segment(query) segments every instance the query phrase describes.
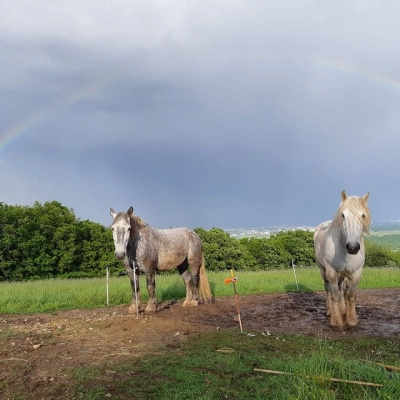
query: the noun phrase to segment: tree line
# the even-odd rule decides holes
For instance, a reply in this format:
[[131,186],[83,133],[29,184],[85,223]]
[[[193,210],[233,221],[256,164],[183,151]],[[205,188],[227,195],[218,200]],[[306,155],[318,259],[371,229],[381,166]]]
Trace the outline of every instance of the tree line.
[[[0,203],[0,281],[16,281],[51,278],[79,278],[104,276],[106,265],[111,275],[124,273],[123,263],[114,257],[114,246],[111,231],[108,227],[86,220],[79,220],[72,210],[55,201],[43,203],[35,202],[32,207]],[[197,227],[195,230],[202,240],[207,271],[218,271],[233,268],[237,270],[266,270],[280,268],[292,268],[292,261],[298,266],[314,266],[315,262],[312,232],[300,230],[280,232],[268,238],[248,238],[236,239],[220,228],[205,229]],[[381,245],[366,241],[366,266],[400,266],[400,254]]]

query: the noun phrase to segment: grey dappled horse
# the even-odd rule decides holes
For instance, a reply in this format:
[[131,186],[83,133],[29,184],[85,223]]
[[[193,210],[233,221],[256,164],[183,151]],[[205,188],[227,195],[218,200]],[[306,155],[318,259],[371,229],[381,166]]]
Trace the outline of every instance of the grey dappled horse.
[[314,242],[316,261],[320,269],[321,275],[324,281],[327,297],[326,306],[327,314],[330,318],[330,325],[336,327],[343,328],[344,324],[343,316],[345,316],[345,323],[351,327],[357,325],[358,320],[355,308],[356,296],[356,288],[362,276],[362,269],[365,262],[364,233],[368,233],[371,220],[370,213],[367,203],[369,192],[362,197],[350,196],[343,190],[341,194],[341,202],[333,220],[324,222],[318,225],[314,233]]
[[[110,214],[113,219],[112,227],[115,250],[115,256],[124,262],[127,274],[130,278],[132,291],[132,302],[129,308],[130,313],[137,313],[135,297],[135,285],[137,290],[138,308],[140,303],[139,288],[139,272],[145,273],[149,299],[145,311],[156,311],[157,303],[155,295],[155,273],[161,271],[166,271],[177,268],[186,286],[186,297],[183,306],[197,306],[200,301],[208,302],[212,296],[205,269],[201,240],[195,232],[187,228],[157,229],[150,226],[142,220],[139,216],[135,215],[132,206],[125,212],[115,213],[114,209],[110,209]],[[134,275],[134,267],[138,273]]]

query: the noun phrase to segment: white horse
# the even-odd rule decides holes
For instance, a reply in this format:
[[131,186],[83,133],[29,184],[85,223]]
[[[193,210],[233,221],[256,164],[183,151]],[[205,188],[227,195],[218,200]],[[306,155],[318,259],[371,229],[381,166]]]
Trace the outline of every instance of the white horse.
[[364,233],[368,233],[371,220],[369,209],[367,205],[369,192],[362,197],[348,196],[343,189],[341,196],[341,202],[333,220],[324,222],[317,226],[314,235],[314,242],[316,261],[322,276],[327,294],[326,306],[327,316],[330,316],[330,326],[344,328],[344,315],[347,326],[352,327],[358,325],[358,320],[355,308],[356,294],[356,288],[361,279],[363,266],[365,262]]

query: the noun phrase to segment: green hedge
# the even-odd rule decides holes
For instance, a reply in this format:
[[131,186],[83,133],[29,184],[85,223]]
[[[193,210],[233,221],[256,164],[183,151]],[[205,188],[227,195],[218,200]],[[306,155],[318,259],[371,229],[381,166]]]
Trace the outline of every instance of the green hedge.
[[[112,276],[124,273],[123,263],[114,258],[114,247],[110,229],[100,224],[77,219],[74,212],[56,201],[41,203],[35,202],[33,206],[11,206],[0,202],[0,281],[19,281],[60,277],[65,278],[82,278],[103,276],[107,265]],[[292,268],[292,261],[298,266],[314,266],[315,262],[312,232],[301,230],[279,232],[269,238],[248,238],[236,239],[220,228],[205,229],[195,228],[202,241],[207,270],[218,271],[229,269],[254,271]],[[366,239],[366,266],[377,267],[400,267],[400,254],[388,247]]]

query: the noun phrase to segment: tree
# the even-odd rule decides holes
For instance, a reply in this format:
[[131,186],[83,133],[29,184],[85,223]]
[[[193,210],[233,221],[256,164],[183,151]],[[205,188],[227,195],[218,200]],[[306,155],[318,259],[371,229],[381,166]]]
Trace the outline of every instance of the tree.
[[286,252],[286,250],[279,246],[274,245],[274,243],[268,238],[256,238],[246,238],[239,240],[243,245],[247,247],[248,251],[254,259],[254,264],[252,269],[256,269],[265,270],[277,268],[284,268],[288,266],[290,261],[290,254]]
[[273,245],[281,248],[288,253],[290,258],[288,266],[290,268],[292,259],[298,266],[308,266],[315,265],[315,258],[313,238],[313,232],[301,230],[294,230],[281,232],[275,235],[272,235],[270,239]]
[[219,228],[213,228],[207,231],[202,228],[196,228],[195,231],[201,239],[203,244],[203,251],[205,259],[206,267],[209,270],[216,271],[228,269],[246,269],[244,253],[244,249],[240,246],[238,241],[230,236],[227,232]]
[[73,275],[78,276],[86,276],[90,277],[101,276],[104,274],[104,268],[108,265],[110,274],[118,274],[123,268],[123,263],[115,258],[114,253],[114,246],[111,231],[103,226],[86,220],[78,223],[78,237],[81,244],[81,250],[78,262],[80,266],[79,270]]
[[393,254],[394,252],[387,247],[367,240],[365,242],[366,258],[365,267],[378,267],[393,266],[400,265],[396,262],[396,258]]
[[110,266],[110,272],[121,270],[121,264],[114,256],[113,243],[110,230],[101,225],[88,221],[81,221],[76,218],[74,212],[56,201],[41,204],[36,201],[32,207],[22,206],[10,206],[0,203],[0,280],[20,280],[56,277],[81,277],[102,276],[105,265]]

